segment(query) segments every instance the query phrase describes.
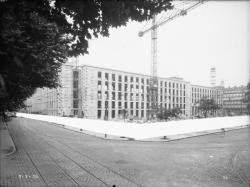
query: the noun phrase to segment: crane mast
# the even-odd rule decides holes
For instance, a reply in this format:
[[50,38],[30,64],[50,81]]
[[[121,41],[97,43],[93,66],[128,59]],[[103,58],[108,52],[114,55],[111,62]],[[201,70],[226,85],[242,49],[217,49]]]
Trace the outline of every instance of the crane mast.
[[[151,71],[149,87],[147,91],[148,92],[149,100],[149,112],[147,116],[150,119],[155,118],[158,111],[158,88],[157,67],[157,28],[162,25],[173,20],[178,17],[186,15],[188,11],[189,11],[200,5],[204,2],[203,0],[200,0],[196,1],[175,1],[173,2],[178,2],[180,4],[173,5],[174,7],[170,12],[163,20],[156,22],[156,15],[153,15],[152,22],[152,26],[145,30],[140,32],[137,34],[141,37],[146,33],[150,31],[151,31]],[[180,8],[177,7],[181,5],[182,7]]]

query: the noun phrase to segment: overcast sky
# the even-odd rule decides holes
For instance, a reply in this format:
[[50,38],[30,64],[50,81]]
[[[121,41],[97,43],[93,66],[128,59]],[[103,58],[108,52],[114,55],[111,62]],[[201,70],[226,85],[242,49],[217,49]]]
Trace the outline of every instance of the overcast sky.
[[[181,77],[193,84],[197,84],[206,86],[210,86],[210,67],[216,67],[217,75],[217,85],[223,79],[226,87],[231,86],[246,85],[249,79],[250,45],[250,1],[213,1],[207,2],[191,11],[185,17],[180,17],[158,28],[158,76],[163,77],[167,77],[176,76]],[[126,71],[145,74],[150,74],[151,52],[151,33],[149,32],[142,37],[138,37],[138,33],[145,25],[145,23],[129,22],[126,27],[122,27],[110,30],[110,37],[94,39],[89,42],[89,54],[79,58],[80,63]],[[150,26],[150,22],[146,25]]]

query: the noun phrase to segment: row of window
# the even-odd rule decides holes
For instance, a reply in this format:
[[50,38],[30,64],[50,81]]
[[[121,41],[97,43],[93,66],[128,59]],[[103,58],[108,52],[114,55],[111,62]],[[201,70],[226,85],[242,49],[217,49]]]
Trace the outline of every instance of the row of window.
[[[126,109],[128,108],[128,104],[130,104],[130,109],[133,109],[134,107],[134,102],[124,102],[124,108]],[[146,103],[146,107],[143,102],[142,102],[140,106],[141,109],[144,109],[145,106],[147,110],[148,109],[150,108],[150,104],[148,103]],[[173,107],[185,108],[185,104],[176,104],[172,106]],[[167,108],[167,103],[163,104],[164,103],[160,103],[159,106],[161,108]],[[105,109],[108,109],[109,107],[109,102],[107,101],[105,101],[104,106]],[[103,102],[99,101],[97,103],[97,108],[102,108],[102,103]],[[112,101],[111,104],[111,108],[116,108],[116,102]],[[138,109],[139,109],[139,102],[135,102],[135,108]],[[118,102],[117,105],[118,108],[121,108],[122,106],[122,102]],[[171,105],[172,104],[168,104],[168,108],[171,108]]]
[[[127,93],[118,92],[117,96],[115,91],[111,93],[111,98],[112,100],[116,100],[116,95],[118,100],[122,100],[123,97],[125,101],[129,99],[127,98],[130,98],[130,100],[134,100],[138,101],[139,99],[143,101],[144,101],[145,98],[148,101],[150,101],[151,98],[150,95],[141,94],[137,93],[136,94],[132,93],[129,94]],[[177,101],[176,102],[180,101],[181,103],[183,100],[184,104],[186,100],[185,97],[178,97],[164,96],[164,98],[161,94],[159,98],[160,102],[165,101],[169,101],[170,103],[172,99],[173,102]],[[97,95],[97,99],[100,100],[102,100],[102,92],[100,91],[98,91]],[[109,92],[106,91],[104,95],[105,99],[104,97],[105,100],[109,100]]]
[[[149,85],[149,81],[150,82],[148,78],[144,78],[134,77],[133,76],[129,77],[130,76],[125,75],[123,80],[125,81],[123,82],[128,82],[129,79],[131,84],[132,83],[133,83],[135,79],[136,84],[137,83],[141,82],[141,84],[147,83],[147,85]],[[178,88],[183,89],[181,88],[185,89],[186,87],[186,85],[181,83],[169,82],[168,83],[165,81],[159,81],[160,84],[159,84],[162,88],[164,84],[166,88],[167,87],[167,83],[170,88],[171,86],[172,84],[172,88]],[[109,73],[104,73],[105,80],[108,81],[109,79]],[[116,81],[116,74],[112,74],[111,77],[112,81]],[[123,77],[122,75],[118,75],[118,82],[122,82],[122,77]],[[102,77],[102,72],[98,72],[98,79],[101,79]]]
[[[182,93],[184,97],[186,93],[186,91],[184,90],[180,90],[168,89],[168,93],[167,90],[167,88],[164,89],[160,88],[159,90],[160,94],[163,94],[163,90],[165,91],[165,95],[167,93],[171,94],[171,92],[174,96],[176,94],[177,96],[180,92],[180,96],[182,96]],[[135,88],[134,85],[130,85],[130,92],[139,92],[144,93],[144,88],[146,88],[143,86],[139,87],[139,85],[135,85]],[[98,91],[101,91],[102,90],[102,86],[101,81],[98,81]],[[108,82],[105,82],[104,90],[107,91],[109,90],[109,86]],[[113,83],[111,84],[112,88],[112,91],[116,91],[116,88],[115,83]],[[122,91],[122,85],[120,82],[118,85],[118,91]],[[128,85],[126,84],[124,84],[124,91],[127,92],[128,90]],[[149,86],[146,87],[147,89],[147,92],[149,92]],[[140,87],[140,91],[139,89]]]

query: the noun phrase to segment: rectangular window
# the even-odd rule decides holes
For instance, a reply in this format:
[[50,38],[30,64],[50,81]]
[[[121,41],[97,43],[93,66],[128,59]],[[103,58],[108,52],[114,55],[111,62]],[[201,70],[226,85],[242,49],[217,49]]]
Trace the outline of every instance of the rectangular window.
[[112,101],[112,108],[115,108],[115,101]]
[[144,80],[145,79],[141,78],[141,83],[144,84]]
[[122,89],[122,84],[120,82],[118,85],[118,91],[121,91]]
[[112,100],[115,100],[115,92],[112,92]]
[[124,78],[125,83],[126,82],[128,81],[128,77],[126,75]]
[[139,111],[137,109],[136,111],[136,115],[138,118],[139,114]]
[[121,100],[122,99],[122,95],[120,91],[118,94],[118,100]]
[[130,82],[133,82],[133,77],[130,77]]
[[101,101],[98,101],[98,103],[97,107],[100,108],[101,108]]
[[101,82],[102,81],[98,81],[98,90],[101,90],[102,89]]
[[105,101],[105,109],[109,108],[108,107],[108,101]]
[[112,118],[115,118],[115,110],[112,110]]
[[107,73],[105,73],[105,80],[109,80],[109,74]]
[[101,117],[101,110],[98,110],[97,114],[98,112],[97,116],[99,120]]
[[141,114],[142,119],[144,116],[144,111],[142,109]]
[[79,91],[75,90],[73,92],[73,98],[78,98],[78,92]]
[[127,102],[124,103],[124,108],[127,109]]
[[122,106],[121,102],[118,102],[118,108],[120,109]]
[[98,99],[101,99],[101,91],[98,91],[98,97],[97,95]]
[[130,102],[130,107],[132,110],[133,106],[133,102]]
[[139,103],[137,101],[136,103],[136,109],[140,108],[139,107]]
[[101,78],[102,77],[102,73],[100,72],[98,72],[98,78]]
[[136,77],[136,83],[139,83],[139,79],[140,78]]
[[115,81],[115,74],[112,74],[112,81]]
[[78,100],[73,100],[73,108],[78,108]]
[[119,75],[118,80],[120,82],[122,82],[122,77],[123,76]]
[[73,83],[73,88],[78,88],[78,80],[74,80]]
[[73,71],[73,79],[78,79],[79,73],[78,71]]

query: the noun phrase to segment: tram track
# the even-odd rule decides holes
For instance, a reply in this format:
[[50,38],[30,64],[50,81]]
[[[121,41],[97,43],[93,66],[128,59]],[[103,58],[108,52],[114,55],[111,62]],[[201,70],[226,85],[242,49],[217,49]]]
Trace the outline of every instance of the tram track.
[[[105,186],[111,186],[116,184],[114,184],[110,185],[103,180],[101,179],[93,173],[89,171],[76,161],[70,157],[58,148],[58,147],[62,148],[64,146],[71,150],[71,151],[76,153],[80,155],[80,156],[93,162],[101,167],[105,168],[107,170],[114,175],[118,176],[124,180],[128,181],[129,186],[143,186],[139,184],[125,176],[112,169],[90,157],[73,148],[65,143],[52,136],[47,135],[44,133],[33,127],[33,131],[30,126],[28,129],[27,125],[22,127],[26,129],[25,130],[30,132],[30,134],[35,134],[40,137],[40,139],[48,145],[52,147],[53,147],[53,149],[57,151],[65,157],[70,160],[81,168],[88,173],[94,177],[98,180],[102,182]],[[60,144],[62,146],[57,146],[53,145],[50,143],[52,141]],[[46,140],[48,137],[50,140],[51,141]]]

